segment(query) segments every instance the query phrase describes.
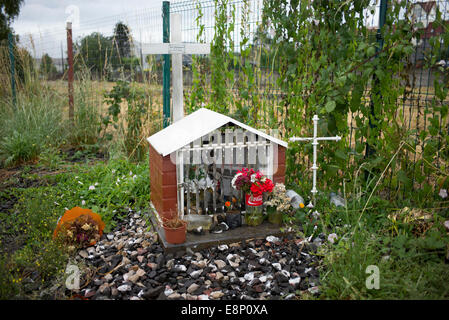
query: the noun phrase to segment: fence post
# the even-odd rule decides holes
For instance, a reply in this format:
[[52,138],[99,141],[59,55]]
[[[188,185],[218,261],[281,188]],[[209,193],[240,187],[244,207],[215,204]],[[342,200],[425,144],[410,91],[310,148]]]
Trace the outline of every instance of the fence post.
[[64,59],[63,48],[63,44],[61,40],[61,73],[64,74]]
[[[163,72],[163,126],[164,128],[168,126],[170,122],[170,55],[165,53],[164,57]],[[170,1],[163,1],[162,13],[163,17],[163,42],[168,44],[170,37]]]
[[[379,19],[379,24],[376,35],[376,40],[378,45],[376,47],[376,54],[378,54],[382,49],[384,41],[382,35],[381,30],[385,23],[386,17],[388,0],[381,0],[380,6]],[[371,117],[369,117],[369,125],[372,130],[376,125],[372,123],[372,119],[376,118],[374,107],[373,96],[373,90],[376,95],[378,88],[379,84],[379,80],[376,74],[374,72],[373,79],[373,85],[371,91],[370,108]],[[370,146],[369,142],[366,142],[366,146],[365,157],[366,158],[374,154],[375,150]]]
[[73,87],[74,74],[73,65],[73,58],[72,35],[72,26],[71,22],[67,22],[67,48],[68,54],[67,52],[68,58],[68,84],[69,106],[69,119],[72,123],[73,122],[74,114],[74,110]]
[[13,103],[14,107],[16,106],[16,96],[15,77],[15,64],[14,51],[13,36],[11,32],[10,31],[8,35],[9,49],[10,62],[11,76],[11,87]]

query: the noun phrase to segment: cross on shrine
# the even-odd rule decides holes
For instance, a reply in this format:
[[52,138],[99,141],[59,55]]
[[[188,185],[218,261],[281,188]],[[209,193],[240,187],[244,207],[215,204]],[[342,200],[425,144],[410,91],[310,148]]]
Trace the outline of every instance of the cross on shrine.
[[336,141],[342,140],[340,136],[330,137],[318,137],[317,134],[318,121],[319,119],[318,115],[314,115],[312,119],[314,123],[314,132],[313,137],[292,137],[288,140],[292,142],[299,141],[312,141],[313,149],[313,165],[311,169],[313,172],[313,184],[311,192],[312,193],[313,205],[315,205],[315,196],[317,192],[316,185],[316,181],[317,177],[316,173],[318,168],[317,163],[317,149],[318,141],[323,141],[327,140]]
[[170,31],[171,41],[170,43],[148,44],[142,47],[143,54],[172,54],[172,67],[173,105],[172,117],[174,123],[184,117],[183,98],[183,87],[182,54],[210,54],[210,44],[192,43],[182,43],[182,32],[181,27],[182,19],[180,14],[170,14]]

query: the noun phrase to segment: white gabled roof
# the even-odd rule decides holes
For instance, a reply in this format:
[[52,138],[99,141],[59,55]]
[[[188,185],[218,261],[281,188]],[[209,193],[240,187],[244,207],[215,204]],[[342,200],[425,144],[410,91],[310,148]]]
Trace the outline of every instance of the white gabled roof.
[[201,137],[229,123],[232,123],[242,128],[267,139],[281,146],[288,147],[288,143],[248,126],[232,118],[205,108],[202,108],[189,115],[149,137],[147,140],[155,149],[160,154],[164,156],[168,155]]

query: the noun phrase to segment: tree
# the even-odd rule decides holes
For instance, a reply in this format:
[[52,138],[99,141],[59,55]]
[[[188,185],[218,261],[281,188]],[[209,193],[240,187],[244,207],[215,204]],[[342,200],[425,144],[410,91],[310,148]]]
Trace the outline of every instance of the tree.
[[46,75],[55,74],[57,71],[56,67],[52,59],[49,55],[45,53],[42,57],[40,67],[39,69],[41,74]]
[[0,41],[8,39],[8,33],[11,32],[10,23],[19,15],[20,7],[24,0],[2,0],[0,3]]
[[122,22],[118,22],[114,28],[113,40],[114,50],[114,58],[117,58],[118,62],[123,58],[127,58],[131,56],[131,37],[130,30],[128,26]]
[[91,72],[95,72],[101,75],[105,75],[109,69],[110,65],[111,55],[113,50],[113,46],[111,38],[103,35],[97,32],[94,32],[82,38],[76,45],[77,54],[75,66],[78,70],[80,67],[80,65],[85,65]]

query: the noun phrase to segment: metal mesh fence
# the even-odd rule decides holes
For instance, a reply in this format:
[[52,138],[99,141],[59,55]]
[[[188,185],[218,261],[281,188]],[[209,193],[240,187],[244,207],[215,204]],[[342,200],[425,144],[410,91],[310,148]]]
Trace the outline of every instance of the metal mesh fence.
[[[193,0],[171,2],[170,13],[177,13],[182,15],[182,38],[184,42],[201,42],[214,44],[216,40],[219,9],[225,7],[227,38],[225,48],[233,74],[226,89],[229,96],[230,110],[239,103],[252,101],[241,88],[244,78],[242,68],[250,64],[254,78],[250,95],[255,96],[264,107],[256,126],[274,126],[267,122],[267,109],[277,109],[285,93],[279,85],[277,65],[279,58],[269,45],[261,40],[262,33],[270,34],[271,26],[263,24],[263,12],[264,0]],[[115,82],[122,79],[147,85],[151,90],[156,105],[162,110],[162,55],[148,55],[142,49],[147,43],[162,43],[162,12],[160,6],[142,10],[85,22],[73,28],[75,71],[88,73],[90,78],[97,81],[97,87],[106,90],[111,89]],[[432,47],[431,38],[448,32],[449,18],[449,0],[433,1],[409,1],[416,20],[423,32],[421,39],[416,40],[413,53],[404,59],[408,69],[408,77],[404,83],[404,93],[397,101],[397,116],[401,121],[404,130],[408,131],[415,142],[415,150],[407,165],[413,167],[423,166],[422,155],[429,143],[422,135],[429,133],[429,126],[437,127],[429,134],[436,138],[431,143],[436,143],[435,152],[432,162],[438,168],[444,167],[447,159],[441,150],[447,149],[448,123],[443,122],[442,118],[429,117],[441,111],[440,105],[449,103],[447,96],[440,102],[435,92],[435,78],[447,85],[449,74],[449,49],[441,46],[439,54],[430,56],[428,50]],[[22,36],[18,45],[28,51],[36,70],[42,69],[42,56],[47,53],[52,59],[55,68],[45,75],[40,75],[44,80],[55,81],[66,80],[67,58],[66,30],[62,29]],[[192,90],[196,90],[199,77],[206,91],[211,91],[211,61],[209,56],[195,57],[185,55],[183,59],[184,75],[185,105],[191,104]],[[372,41],[376,41],[375,32],[378,27],[380,7],[379,1],[372,1],[373,14],[366,14],[365,26],[372,31]],[[2,45],[2,64],[1,71],[3,94],[10,90],[8,48]],[[349,146],[355,145],[358,115],[350,113],[348,117],[349,135]],[[125,36],[119,37],[114,29],[119,21],[126,25]],[[437,9],[446,25],[434,26]],[[361,103],[370,104],[370,97],[367,91]],[[211,96],[207,95],[201,103],[210,103]],[[428,59],[434,59],[433,67],[428,67]],[[250,53],[244,58],[244,52],[249,48]],[[357,138],[360,142],[364,142],[364,136]],[[393,180],[393,173],[388,178]],[[195,75],[195,70],[201,72]]]

